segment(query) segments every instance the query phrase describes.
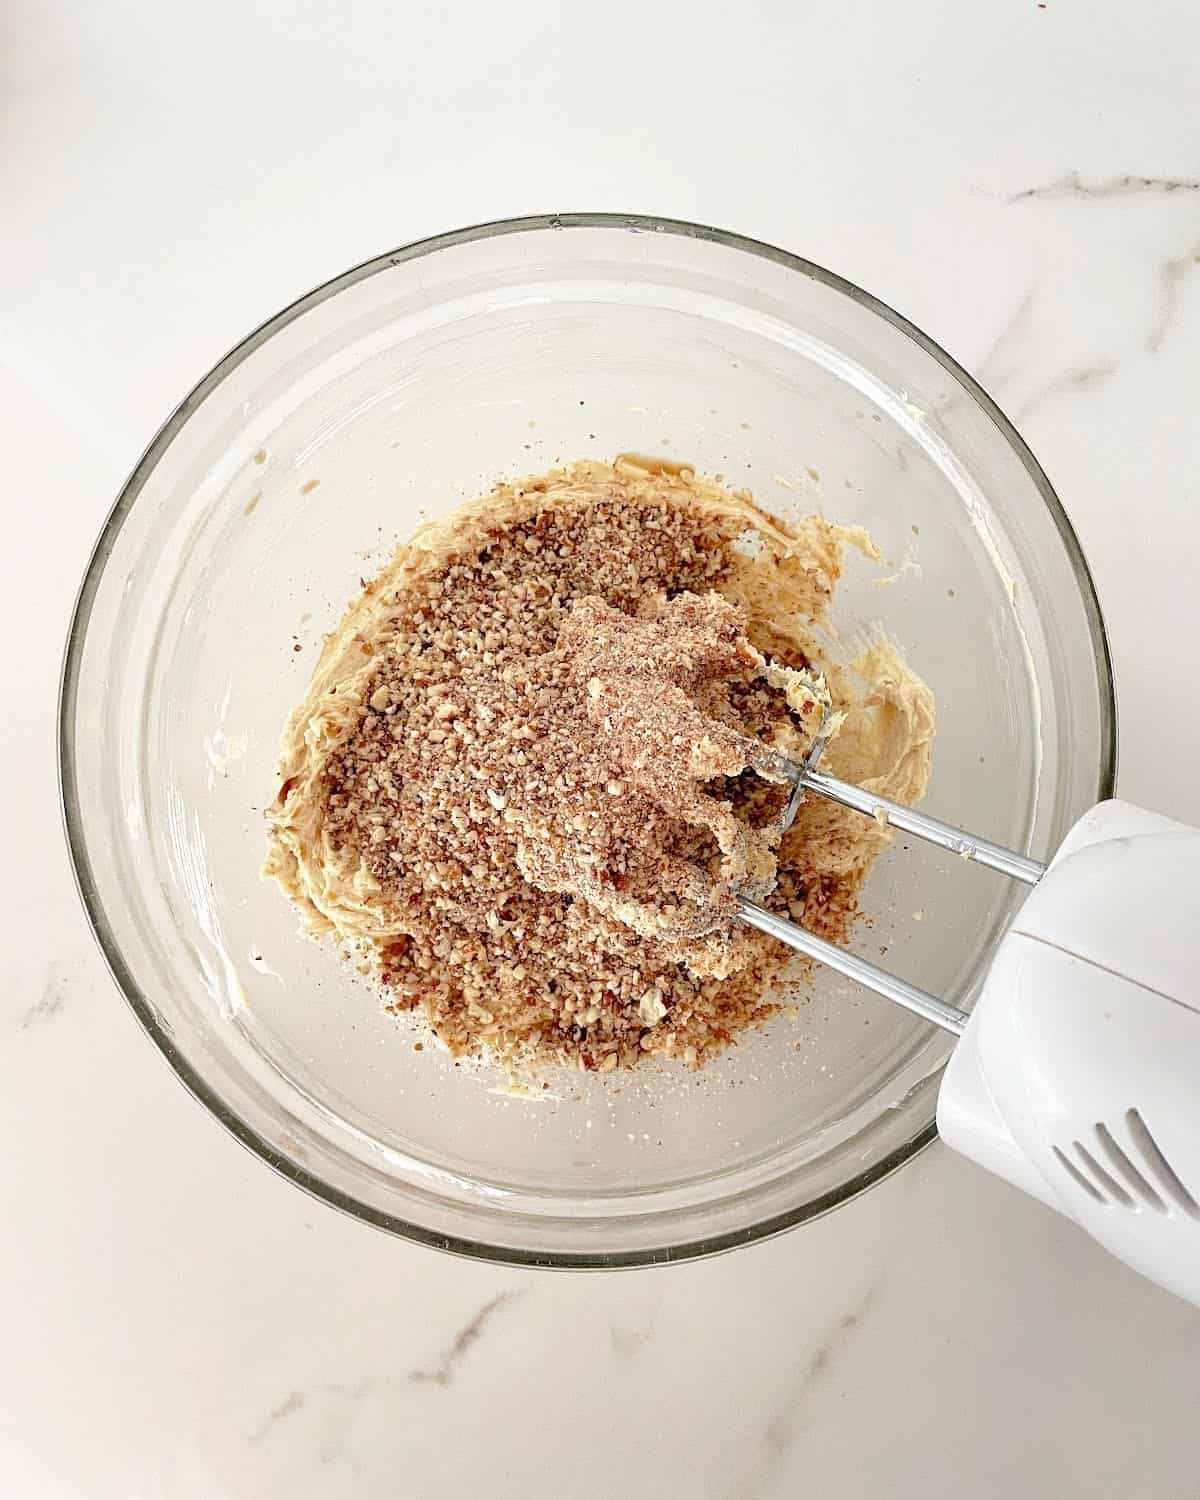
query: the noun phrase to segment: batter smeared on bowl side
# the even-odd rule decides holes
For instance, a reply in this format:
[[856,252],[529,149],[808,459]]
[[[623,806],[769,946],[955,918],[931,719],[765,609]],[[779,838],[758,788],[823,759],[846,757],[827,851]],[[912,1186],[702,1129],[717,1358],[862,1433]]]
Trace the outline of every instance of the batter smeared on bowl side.
[[847,665],[822,646],[845,544],[875,555],[866,534],[812,517],[793,527],[687,468],[626,456],[611,464],[588,461],[508,485],[420,532],[363,591],[327,643],[305,698],[285,728],[265,873],[277,880],[317,933],[331,931],[369,953],[397,1009],[422,1008],[437,1036],[456,1054],[489,1055],[509,1066],[553,1062],[609,1071],[657,1053],[698,1065],[771,1010],[797,971],[794,955],[735,921],[736,898],[750,894],[832,940],[843,940],[857,913],[856,895],[889,830],[828,803],[807,802],[782,838],[778,820],[791,789],[778,778],[779,755],[802,756],[823,717],[839,726],[825,760],[835,773],[900,801],[915,801],[927,783],[934,716],[931,692],[882,638]]

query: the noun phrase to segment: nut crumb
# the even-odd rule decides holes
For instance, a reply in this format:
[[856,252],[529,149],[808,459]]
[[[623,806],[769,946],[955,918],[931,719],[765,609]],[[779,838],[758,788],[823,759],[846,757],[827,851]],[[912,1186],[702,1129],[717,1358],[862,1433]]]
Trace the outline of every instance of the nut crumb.
[[[786,835],[778,827],[791,787],[771,778],[781,759],[809,744],[816,699],[787,691],[794,679],[823,685],[818,655],[847,533],[815,516],[792,528],[681,464],[632,457],[607,464],[589,460],[508,486],[421,532],[361,594],[326,647],[308,696],[286,726],[265,872],[301,907],[313,932],[332,932],[371,959],[395,1012],[420,1011],[453,1057],[488,1055],[508,1067],[554,1063],[605,1075],[661,1055],[696,1069],[771,1012],[808,968],[783,946],[736,921],[736,897],[748,893],[834,942],[844,940],[857,914],[857,890],[892,832],[839,806],[807,798]],[[927,778],[934,715],[927,687],[879,643],[849,669],[827,664],[828,696],[849,717],[844,760],[833,743],[832,768],[897,801],[916,800]]]

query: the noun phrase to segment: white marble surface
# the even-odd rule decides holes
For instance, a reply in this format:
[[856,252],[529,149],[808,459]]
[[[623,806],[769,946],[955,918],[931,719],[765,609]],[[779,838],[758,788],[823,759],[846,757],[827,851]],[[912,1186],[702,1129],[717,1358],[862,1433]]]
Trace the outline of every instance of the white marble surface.
[[1122,705],[1124,793],[1200,822],[1194,670],[1200,548],[1200,113],[1195,106],[1200,14],[1189,0],[1008,0],[1002,4],[775,1],[574,7],[520,1],[473,10],[375,3],[9,0],[4,17],[0,365],[8,721],[0,745],[9,797],[0,1024],[0,1493],[7,1497],[235,1498],[681,1495],[700,1497],[1196,1497],[1200,1314],[1139,1282],[1055,1216],[937,1148],[850,1207],[785,1238],[704,1264],[610,1277],[526,1274],[456,1261],[391,1240],[307,1199],[242,1150],[187,1098],[111,988],[78,912],[58,828],[53,762],[53,688],[69,601],[99,521],[137,451],[181,392],[248,328],[302,290],[381,248],[469,221],[546,208],[641,209],[725,225],[795,249],[869,287],[913,318],[977,373],[1018,420],[1061,492],[1094,566],[1112,634]]

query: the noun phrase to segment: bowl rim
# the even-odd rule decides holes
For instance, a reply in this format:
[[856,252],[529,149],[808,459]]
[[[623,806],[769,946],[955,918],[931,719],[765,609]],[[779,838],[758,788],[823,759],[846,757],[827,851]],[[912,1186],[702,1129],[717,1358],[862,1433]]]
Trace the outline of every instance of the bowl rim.
[[158,460],[203,401],[267,340],[310,310],[366,278],[450,247],[509,234],[546,230],[609,229],[704,240],[775,263],[825,285],[879,316],[939,363],[994,424],[1031,478],[1060,536],[1074,572],[1091,639],[1100,701],[1101,763],[1097,801],[1113,794],[1117,762],[1116,698],[1110,646],[1091,570],[1061,501],[1031,449],[993,397],[936,342],[888,304],[843,277],[799,255],[737,233],[669,217],[607,212],[574,212],[515,217],[484,222],[414,241],[361,262],[309,291],[257,326],[194,385],[162,424],[138,460],[109,511],[92,550],[71,613],[59,684],[57,751],[60,806],[75,882],[91,930],[111,975],[140,1024],[189,1092],[242,1144],[286,1179],[342,1212],[408,1240],[468,1258],[509,1265],[553,1269],[613,1269],[678,1262],[722,1252],[772,1236],[819,1217],[885,1178],[938,1137],[934,1118],[886,1156],[836,1188],[753,1225],[669,1247],[600,1253],[529,1250],[436,1232],[374,1207],[331,1185],[283,1155],[225,1103],[176,1046],[126,963],[107,917],[83,829],[74,745],[83,650],[94,603],[117,537]]

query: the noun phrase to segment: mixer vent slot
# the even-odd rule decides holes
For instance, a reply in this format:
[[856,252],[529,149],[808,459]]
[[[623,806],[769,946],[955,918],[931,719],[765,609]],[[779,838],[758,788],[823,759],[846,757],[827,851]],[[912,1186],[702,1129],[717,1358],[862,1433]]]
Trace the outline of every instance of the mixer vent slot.
[[1108,1170],[1101,1164],[1087,1147],[1077,1139],[1072,1144],[1081,1173],[1093,1184],[1101,1201],[1127,1208],[1136,1207],[1134,1198]]
[[1058,1146],[1052,1146],[1053,1153],[1062,1167],[1081,1189],[1094,1200],[1100,1203],[1107,1202],[1094,1184],[1086,1178],[1080,1170]]
[[1095,1127],[1096,1143],[1114,1174],[1137,1202],[1163,1214],[1167,1212],[1166,1204],[1104,1124],[1099,1122]]
[[1189,1191],[1171,1165],[1137,1109],[1126,1111],[1125,1122],[1131,1141],[1138,1152],[1142,1169],[1169,1202],[1193,1219],[1200,1219],[1200,1205]]
[[1194,1219],[1200,1219],[1200,1205],[1180,1179],[1137,1110],[1132,1108],[1124,1113],[1125,1142],[1120,1142],[1106,1124],[1097,1121],[1090,1144],[1077,1138],[1071,1141],[1069,1152],[1053,1146],[1054,1157],[1079,1188],[1096,1202],[1106,1206],[1134,1210],[1144,1208],[1165,1216],[1175,1209]]

